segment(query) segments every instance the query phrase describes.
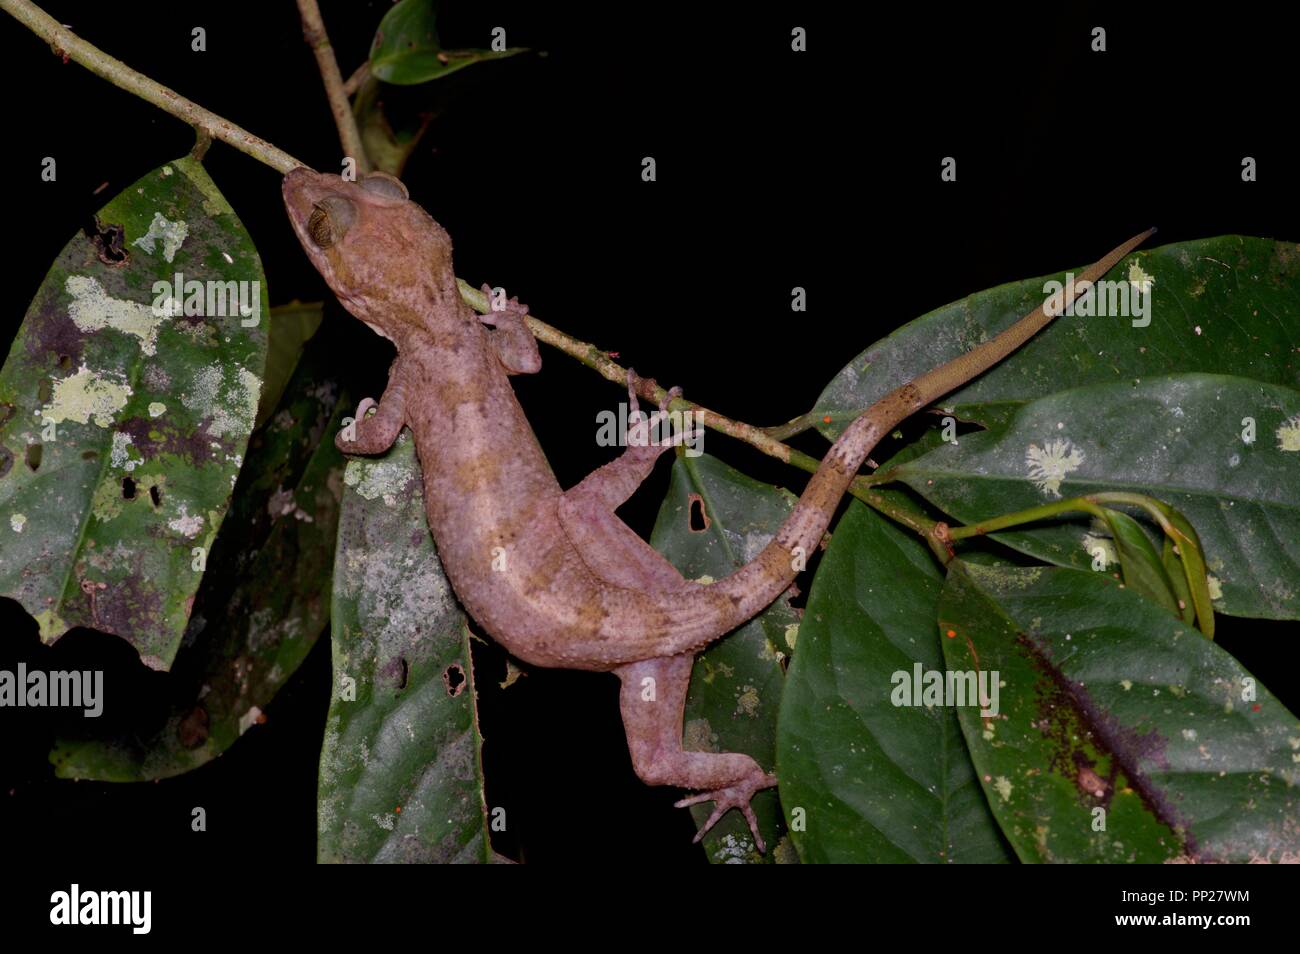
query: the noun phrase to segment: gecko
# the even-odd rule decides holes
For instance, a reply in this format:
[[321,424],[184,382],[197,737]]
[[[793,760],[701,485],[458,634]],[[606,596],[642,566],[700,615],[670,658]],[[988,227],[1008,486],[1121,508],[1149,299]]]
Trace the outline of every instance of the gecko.
[[[683,748],[684,708],[694,654],[759,613],[789,588],[827,529],[843,494],[876,443],[906,418],[988,369],[1026,342],[1156,230],[1151,229],[1128,240],[1083,272],[1070,293],[1048,300],[991,339],[886,394],[855,418],[835,440],[785,521],[757,556],[725,578],[707,583],[688,580],[614,513],[648,476],[660,455],[692,435],[681,432],[657,441],[629,440],[619,456],[566,490],[559,485],[514,393],[509,376],[539,372],[542,359],[518,298],[495,298],[492,310],[480,316],[462,299],[453,268],[451,238],[396,177],[376,171],[354,181],[300,167],[288,172],[281,187],[288,217],[307,255],[344,308],[394,345],[397,353],[381,398],[361,400],[353,423],[336,436],[336,445],[348,455],[382,455],[408,426],[421,467],[427,523],[449,582],[470,617],[513,656],[535,666],[611,672],[621,681],[619,703],[633,768],[643,782],[695,792],[676,803],[679,808],[711,800],[715,808],[696,836],[696,842],[732,807],[744,813],[759,851],[766,851],[749,801],[778,780],[746,753],[689,751]],[[638,410],[635,374],[628,372],[630,412]],[[658,404],[660,421],[677,389]]]

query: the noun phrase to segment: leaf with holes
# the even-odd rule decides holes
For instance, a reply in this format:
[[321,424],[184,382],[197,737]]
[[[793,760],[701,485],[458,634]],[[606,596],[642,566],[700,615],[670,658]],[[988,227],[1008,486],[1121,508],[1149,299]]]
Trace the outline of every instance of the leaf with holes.
[[327,623],[343,460],[332,439],[354,403],[342,397],[329,370],[327,342],[317,342],[308,348],[268,425],[254,433],[231,507],[214,544],[185,637],[185,646],[169,676],[168,692],[137,702],[138,716],[105,736],[98,720],[85,720],[81,732],[58,739],[50,758],[59,777],[111,781],[155,780],[189,771],[219,756],[262,718],[262,711],[304,660]]
[[[1300,615],[1300,391],[1230,376],[1187,374],[1148,379],[1139,385],[1102,385],[1064,392],[1024,405],[1003,431],[965,435],[958,446],[944,445],[897,468],[897,475],[938,507],[967,524],[1060,499],[1104,491],[1132,491],[1153,496],[1180,511],[1198,533],[1208,567],[1215,608],[1227,614],[1282,619]],[[1097,535],[1085,521],[1064,519],[1033,529],[995,534],[996,538],[1024,552],[1061,565],[1089,566]],[[1251,441],[1244,440],[1241,421],[1249,416],[1258,428]]]
[[[1133,382],[1157,375],[1196,371],[1239,375],[1274,385],[1300,386],[1300,359],[1293,347],[1300,322],[1300,245],[1244,236],[1225,236],[1168,245],[1134,253],[1107,275],[1117,296],[1151,282],[1150,324],[1134,328],[1141,317],[1062,315],[1008,359],[941,400],[958,418],[988,425],[1005,420],[1021,404],[1071,386]],[[1044,282],[1065,280],[1061,274],[1015,282],[980,292],[919,317],[858,355],[830,383],[816,402],[816,420],[830,414],[832,423],[818,427],[829,436],[837,435],[856,415],[892,389],[986,341],[1045,301]],[[1109,290],[1105,309],[1113,315]]]
[[16,598],[38,621],[42,640],[51,643],[75,625],[120,635],[155,669],[168,669],[180,644],[208,552],[226,510],[254,423],[266,354],[265,283],[260,260],[247,232],[199,163],[184,157],[146,175],[101,208],[94,233],[74,236],[55,261],[32,302],[0,376],[0,594]]
[[926,672],[944,669],[934,617],[943,579],[926,547],[856,500],[839,522],[813,583],[782,700],[778,736],[778,763],[781,799],[788,817],[803,816],[792,835],[805,862],[872,862],[987,863],[1013,860],[975,776],[954,710],[897,695],[914,684],[917,667]]
[[[697,656],[686,705],[684,744],[688,750],[744,752],[769,771],[774,766],[776,722],[784,680],[783,662],[796,641],[800,618],[784,595],[758,616]],[[707,454],[696,457],[679,456],[674,463],[671,485],[651,535],[651,543],[688,579],[720,579],[746,563],[762,549],[791,510],[795,499],[788,491],[753,480]],[[768,853],[758,854],[747,824],[739,812],[728,812],[703,840],[707,856],[716,863],[780,861],[789,858],[782,841],[785,830],[775,789],[758,792],[752,803]],[[712,802],[691,808],[697,824],[703,824],[713,809]]]
[[468,628],[441,568],[425,520],[420,472],[409,431],[403,431],[394,447],[384,457],[350,460],[347,466],[335,561],[332,612],[334,681],[321,756],[318,801],[318,858],[327,862],[484,862],[491,859]]
[[958,635],[942,642],[949,671],[986,674],[999,691],[989,699],[998,715],[984,719],[976,707],[959,708],[961,726],[994,815],[1022,860],[1039,862],[1300,861],[1300,768],[1294,759],[1300,723],[1227,652],[1106,574],[1059,568],[979,567],[958,560],[951,563],[939,610],[939,626]]
[[400,0],[383,17],[374,38],[370,53],[370,70],[375,77],[386,82],[401,85],[410,85],[437,79],[478,62],[508,57],[523,52],[525,48],[511,48],[499,51],[484,49],[449,50],[441,47],[435,28],[435,12],[431,0]]

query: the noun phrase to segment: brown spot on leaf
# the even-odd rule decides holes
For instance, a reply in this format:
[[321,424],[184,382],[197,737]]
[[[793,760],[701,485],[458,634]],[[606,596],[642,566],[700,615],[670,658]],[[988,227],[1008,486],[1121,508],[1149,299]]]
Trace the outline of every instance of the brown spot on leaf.
[[178,738],[183,747],[190,749],[197,748],[207,740],[209,733],[209,716],[205,708],[200,704],[193,707],[181,718],[177,728]]

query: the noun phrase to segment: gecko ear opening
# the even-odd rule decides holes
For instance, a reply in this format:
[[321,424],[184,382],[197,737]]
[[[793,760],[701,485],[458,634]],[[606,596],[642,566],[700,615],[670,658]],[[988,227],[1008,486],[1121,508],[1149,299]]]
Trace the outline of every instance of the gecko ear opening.
[[313,242],[321,249],[326,249],[342,240],[356,219],[356,209],[352,202],[345,198],[337,196],[328,196],[316,204],[308,220],[307,231]]
[[401,181],[395,177],[383,172],[376,171],[368,174],[359,183],[360,187],[369,193],[383,197],[404,200],[409,199],[409,191]]

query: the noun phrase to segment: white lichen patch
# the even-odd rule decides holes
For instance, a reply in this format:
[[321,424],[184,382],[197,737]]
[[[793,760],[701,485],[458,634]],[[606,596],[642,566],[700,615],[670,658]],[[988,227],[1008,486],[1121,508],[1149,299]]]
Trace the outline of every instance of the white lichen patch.
[[166,411],[166,405],[161,402],[151,402],[148,406],[148,412],[151,418],[157,418],[163,415]]
[[1013,790],[1013,784],[1004,776],[997,776],[992,785],[1004,802],[1010,800]]
[[158,330],[164,317],[154,315],[151,305],[111,297],[94,277],[73,275],[65,280],[65,290],[72,299],[68,308],[69,316],[81,331],[91,333],[107,328],[139,337],[142,352],[147,355],[155,355]]
[[170,221],[156,211],[146,234],[130,243],[153,255],[157,246],[161,243],[161,253],[166,262],[171,263],[176,253],[181,247],[188,234],[188,225],[184,220]]
[[[369,500],[382,499],[386,506],[393,507],[397,505],[401,494],[415,474],[414,463],[410,456],[393,453],[386,458],[378,460],[349,459],[344,474],[344,484],[354,489],[362,497]],[[398,437],[398,445],[404,444],[408,437],[405,432]]]
[[1207,574],[1207,587],[1211,600],[1221,600],[1223,596],[1221,580],[1212,574]]
[[119,431],[113,434],[110,455],[111,467],[123,469],[129,472],[134,470],[138,461],[131,459],[131,448],[133,444],[133,439],[129,433]]
[[1282,451],[1289,452],[1300,452],[1300,413],[1283,422],[1276,430],[1277,448]]
[[1085,455],[1081,448],[1075,447],[1070,440],[1063,438],[1047,441],[1043,447],[1031,443],[1026,451],[1025,460],[1028,467],[1028,476],[1043,492],[1051,496],[1060,497],[1060,485],[1063,479],[1081,466],[1085,459]]
[[1155,282],[1154,276],[1144,271],[1141,266],[1136,260],[1130,263],[1128,274],[1128,280],[1133,287],[1133,290],[1141,293],[1145,293],[1150,290],[1151,285]]
[[50,402],[40,412],[44,421],[57,423],[69,421],[85,424],[92,419],[97,426],[110,427],[115,413],[124,407],[133,392],[123,375],[112,372],[94,372],[83,363],[76,373],[55,382]]
[[21,533],[27,521],[27,517],[21,513],[15,513],[10,515],[10,525],[14,533]]
[[761,700],[756,688],[751,685],[745,685],[737,696],[737,706],[732,716],[744,715],[751,718],[756,717],[758,708]]
[[784,632],[785,641],[790,650],[794,651],[796,644],[800,626],[798,623],[786,625]]
[[239,733],[241,736],[253,725],[258,723],[262,716],[262,712],[258,706],[253,706],[241,715],[239,722]]
[[236,365],[236,382],[228,383],[221,364],[213,364],[200,369],[195,375],[190,386],[182,395],[182,404],[201,416],[209,418],[208,435],[219,437],[250,432],[255,418],[262,381],[253,373]]
[[204,517],[198,514],[189,515],[186,503],[181,502],[178,516],[168,521],[168,527],[188,538],[193,539],[202,530],[204,523]]

